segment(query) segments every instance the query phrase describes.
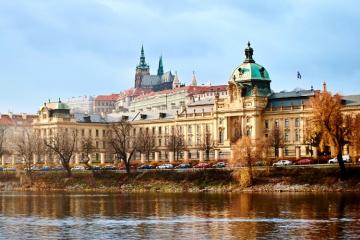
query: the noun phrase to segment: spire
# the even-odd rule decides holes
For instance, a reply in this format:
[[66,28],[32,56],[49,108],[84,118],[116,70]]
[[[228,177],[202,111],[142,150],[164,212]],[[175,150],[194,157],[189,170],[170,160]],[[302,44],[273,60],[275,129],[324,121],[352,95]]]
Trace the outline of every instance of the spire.
[[192,79],[191,86],[197,86],[197,79],[196,78],[195,71],[193,71],[193,75]]
[[158,73],[157,74],[158,76],[162,76],[164,73],[163,67],[162,56],[160,56],[159,60]]
[[246,48],[245,49],[245,55],[246,57],[244,63],[255,63],[255,62],[252,57],[253,55],[253,48],[251,48],[249,40],[247,45],[249,46]]
[[141,54],[139,63],[137,67],[138,68],[146,69],[150,67],[149,66],[146,62],[145,59],[144,49],[142,44],[141,50]]
[[173,81],[173,89],[180,87],[180,81],[176,70],[175,72],[175,77]]
[[327,88],[326,81],[324,81],[323,86],[323,91],[324,93],[327,92]]

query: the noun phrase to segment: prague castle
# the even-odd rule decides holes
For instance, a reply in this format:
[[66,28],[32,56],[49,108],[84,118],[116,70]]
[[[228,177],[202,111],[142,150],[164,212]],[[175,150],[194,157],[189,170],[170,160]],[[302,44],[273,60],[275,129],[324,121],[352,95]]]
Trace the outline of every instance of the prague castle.
[[[106,114],[70,113],[69,107],[60,101],[46,103],[40,108],[38,118],[34,120],[33,127],[44,138],[50,136],[57,129],[62,128],[76,130],[80,136],[89,136],[93,138],[97,151],[92,156],[92,162],[104,163],[113,162],[115,157],[106,151],[106,133],[112,123],[125,120],[130,122],[134,128],[133,134],[146,130],[152,134],[155,142],[155,148],[148,158],[152,161],[174,161],[174,154],[167,147],[170,136],[176,133],[181,135],[187,147],[181,151],[179,159],[188,161],[195,160],[229,160],[232,153],[232,146],[236,140],[244,136],[248,136],[255,140],[268,135],[274,126],[278,127],[283,135],[284,146],[278,149],[278,157],[297,158],[313,156],[317,155],[318,150],[305,143],[304,134],[306,121],[311,115],[311,108],[306,104],[310,97],[315,95],[318,90],[311,89],[286,92],[272,92],[271,87],[271,79],[268,70],[253,59],[254,51],[249,42],[245,50],[245,58],[231,73],[229,79],[220,86],[197,86],[195,75],[190,86],[181,85],[176,76],[169,72],[164,73],[162,59],[160,57],[157,75],[150,75],[150,68],[146,62],[143,47],[141,51],[140,61],[136,68],[135,79],[135,88],[129,91],[130,95],[120,95],[122,105],[126,103],[127,96],[132,96],[131,102],[137,104],[124,111],[115,111]],[[360,95],[343,96],[343,111],[350,113],[360,113]],[[137,153],[133,156],[137,160],[145,161],[143,154]],[[211,148],[204,149],[204,144],[207,140],[211,140]],[[79,162],[80,153],[76,153],[73,162]],[[175,96],[173,102],[169,103],[169,95]],[[44,155],[43,162],[52,161]],[[3,162],[9,161],[5,155]],[[271,156],[276,156],[274,151]],[[179,82],[174,86],[175,81]]]

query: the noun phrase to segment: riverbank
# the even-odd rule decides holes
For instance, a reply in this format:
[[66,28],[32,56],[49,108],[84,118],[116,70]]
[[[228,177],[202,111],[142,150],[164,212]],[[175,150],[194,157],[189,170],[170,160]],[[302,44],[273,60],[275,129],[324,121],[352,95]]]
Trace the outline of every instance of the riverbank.
[[128,175],[124,173],[106,171],[93,173],[89,171],[79,172],[74,172],[72,178],[66,178],[65,172],[33,172],[32,185],[23,174],[14,172],[0,172],[0,190],[5,191],[63,191],[76,192],[80,191],[91,192],[360,192],[360,167],[353,167],[348,169],[349,180],[343,181],[338,180],[338,168],[328,168],[324,169],[314,168],[299,168],[295,169],[277,168],[271,168],[269,172],[264,169],[260,170],[254,170],[254,181],[252,186],[242,186],[240,178],[241,170],[220,170],[216,169],[189,171],[180,172],[171,170],[167,171],[153,171],[135,172]]

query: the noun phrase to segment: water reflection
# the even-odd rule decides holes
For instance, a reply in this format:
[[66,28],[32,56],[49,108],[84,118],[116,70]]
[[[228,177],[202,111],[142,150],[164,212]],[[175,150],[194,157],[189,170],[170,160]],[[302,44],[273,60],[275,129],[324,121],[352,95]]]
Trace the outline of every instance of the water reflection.
[[0,237],[13,239],[20,238],[37,239],[41,238],[56,239],[109,239],[113,238],[134,239],[142,238],[149,239],[181,239],[185,238],[196,239],[264,239],[279,238],[283,239],[296,238],[314,239],[325,238],[356,238],[360,232],[360,207],[359,202],[360,198],[359,194],[311,194],[307,193],[249,194],[161,194],[157,193],[129,194],[108,194],[24,193],[2,192],[0,196]]

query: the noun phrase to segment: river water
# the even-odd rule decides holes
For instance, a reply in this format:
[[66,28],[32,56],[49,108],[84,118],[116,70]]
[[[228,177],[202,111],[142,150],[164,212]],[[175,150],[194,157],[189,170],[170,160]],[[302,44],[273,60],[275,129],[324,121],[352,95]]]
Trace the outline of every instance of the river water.
[[356,194],[293,193],[253,194],[172,194],[157,193],[127,194],[50,193],[34,193],[0,192],[0,239],[154,239],[306,239],[360,239],[360,195]]

